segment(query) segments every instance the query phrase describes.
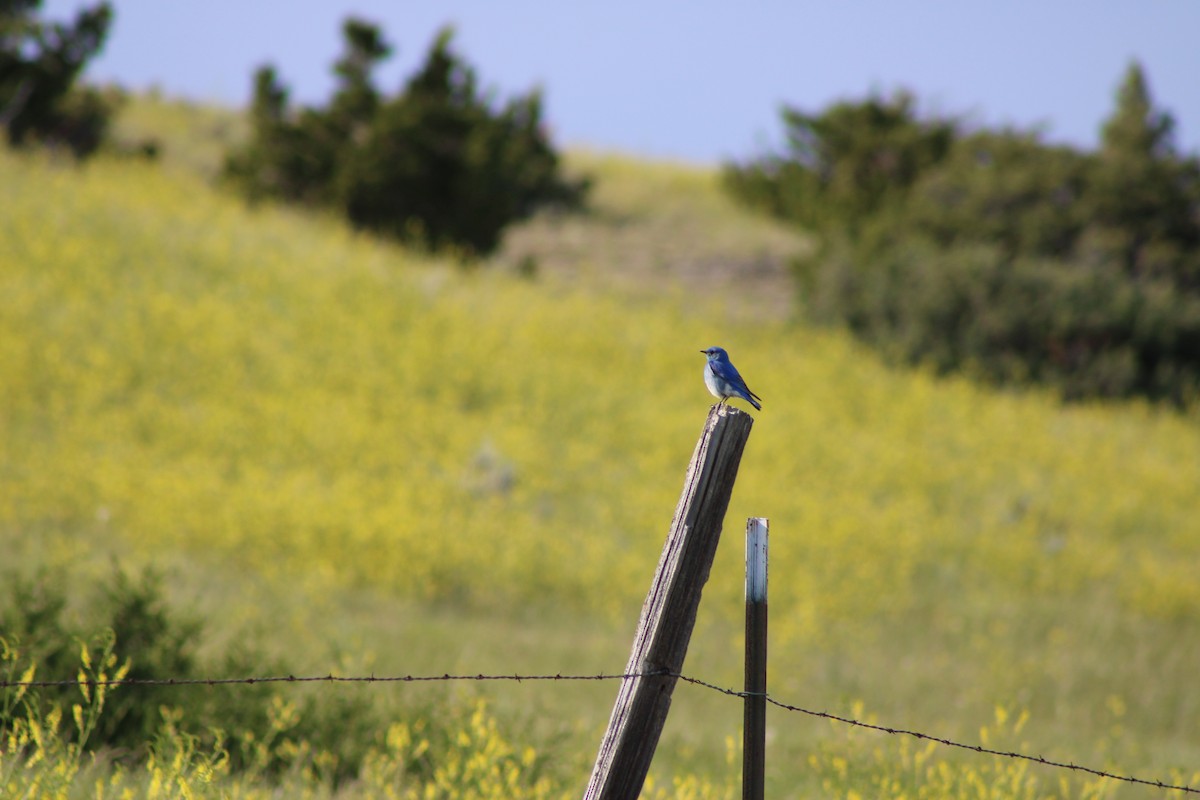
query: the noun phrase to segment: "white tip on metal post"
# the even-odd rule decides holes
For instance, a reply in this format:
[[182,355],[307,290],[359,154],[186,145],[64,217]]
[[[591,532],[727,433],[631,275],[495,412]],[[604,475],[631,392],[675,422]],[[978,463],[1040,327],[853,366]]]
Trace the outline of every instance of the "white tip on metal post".
[[747,524],[746,551],[746,602],[766,603],[767,599],[767,557],[769,524],[767,518],[749,518]]

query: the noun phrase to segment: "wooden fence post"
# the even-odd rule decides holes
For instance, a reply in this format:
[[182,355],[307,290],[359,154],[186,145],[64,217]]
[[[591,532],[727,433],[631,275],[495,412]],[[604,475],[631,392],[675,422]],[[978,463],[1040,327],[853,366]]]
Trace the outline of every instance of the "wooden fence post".
[[763,800],[765,788],[765,752],[767,672],[767,625],[768,613],[767,590],[768,520],[764,518],[752,518],[747,521],[746,544],[746,612],[745,637],[744,728],[743,776],[743,800]]
[[682,670],[703,587],[708,578],[739,465],[753,420],[749,415],[725,404],[712,407],[688,468],[683,491],[649,592],[644,603],[626,674],[640,676],[624,678],[584,796],[585,800],[636,800],[644,784],[668,711],[677,675]]

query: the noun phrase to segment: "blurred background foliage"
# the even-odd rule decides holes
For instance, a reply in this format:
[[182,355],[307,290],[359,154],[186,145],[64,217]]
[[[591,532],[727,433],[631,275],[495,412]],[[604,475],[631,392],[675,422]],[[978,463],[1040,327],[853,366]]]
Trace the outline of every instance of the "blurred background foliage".
[[333,69],[339,83],[326,108],[289,109],[286,89],[270,66],[256,73],[249,142],[228,155],[224,174],[251,198],[267,197],[335,208],[357,227],[439,249],[456,248],[468,255],[488,254],[497,247],[504,228],[546,206],[578,207],[583,199],[587,183],[562,176],[558,156],[545,135],[540,95],[535,91],[493,108],[472,67],[452,49],[452,30],[447,28],[437,36],[424,61],[400,93],[390,98],[381,95],[371,80],[371,69],[392,51],[377,26],[351,18],[343,26],[345,52]]
[[115,102],[111,94],[76,83],[85,65],[102,47],[113,20],[111,3],[103,2],[80,9],[72,23],[44,21],[36,15],[42,0],[0,0],[0,126],[4,129],[8,143],[13,146],[40,144],[67,148],[76,158],[84,158],[96,151],[104,141]]

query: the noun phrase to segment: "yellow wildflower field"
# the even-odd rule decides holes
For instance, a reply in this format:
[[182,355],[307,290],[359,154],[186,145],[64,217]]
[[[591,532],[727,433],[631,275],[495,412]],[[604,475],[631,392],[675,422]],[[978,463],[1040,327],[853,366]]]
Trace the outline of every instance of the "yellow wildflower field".
[[[878,715],[912,716],[970,739],[998,702],[1031,711],[1023,733],[1034,745],[1117,768],[1169,771],[1200,757],[1200,450],[1200,419],[1133,403],[1064,406],[1041,392],[996,391],[967,381],[887,368],[841,333],[751,317],[707,295],[598,292],[556,278],[530,279],[451,263],[354,234],[332,219],[270,207],[249,208],[194,176],[106,158],[80,167],[0,153],[0,542],[15,562],[74,563],[121,551],[147,562],[168,554],[213,570],[229,564],[315,597],[368,588],[405,601],[489,614],[507,608],[543,608],[600,626],[630,628],[661,547],[688,460],[711,400],[701,381],[702,347],[724,345],[763,402],[744,458],[690,665],[709,679],[737,684],[742,520],[752,515],[771,519],[772,691],[783,699],[832,708],[863,697]],[[780,786],[806,770],[811,743],[826,737],[776,713]],[[848,784],[835,769],[812,784],[835,796],[867,796],[888,782]],[[1041,789],[980,797],[1074,796],[1048,774]],[[961,796],[965,779],[944,777],[945,796]]]

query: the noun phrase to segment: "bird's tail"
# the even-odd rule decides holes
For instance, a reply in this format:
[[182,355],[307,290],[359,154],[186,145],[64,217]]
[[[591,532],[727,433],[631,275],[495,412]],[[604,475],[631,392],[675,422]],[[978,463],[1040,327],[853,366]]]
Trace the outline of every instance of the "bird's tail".
[[748,395],[745,399],[757,410],[761,411],[762,407],[760,402],[761,398],[751,392],[748,392],[749,397]]

